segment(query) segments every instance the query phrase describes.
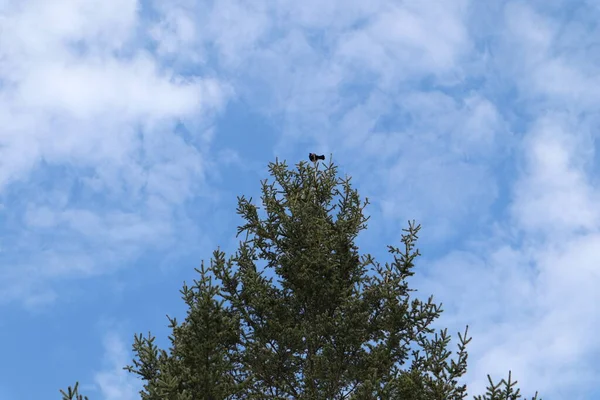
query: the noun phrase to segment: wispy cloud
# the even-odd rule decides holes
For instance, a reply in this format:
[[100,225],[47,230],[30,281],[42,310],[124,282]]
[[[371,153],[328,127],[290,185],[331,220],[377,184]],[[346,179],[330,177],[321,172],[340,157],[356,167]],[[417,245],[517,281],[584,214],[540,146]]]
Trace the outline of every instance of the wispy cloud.
[[[231,90],[216,79],[190,74],[183,75],[162,65],[161,60],[143,44],[150,39],[141,22],[141,7],[137,1],[116,2],[65,1],[51,3],[41,1],[13,2],[3,6],[0,45],[0,127],[0,188],[5,192],[4,210],[15,223],[5,228],[2,258],[5,265],[0,292],[0,301],[7,301],[41,291],[53,277],[100,273],[105,269],[113,269],[149,246],[168,245],[173,237],[175,220],[171,209],[194,197],[205,180],[211,136],[210,131],[197,132],[192,140],[177,133],[177,124],[196,126],[200,120],[209,118],[223,106]],[[18,187],[21,196],[8,199]],[[43,174],[44,187],[35,176]]]
[[[118,335],[113,332],[108,332],[104,339],[105,361],[106,369],[96,373],[94,377],[94,381],[97,389],[101,395],[100,399],[105,400],[131,400],[139,398],[139,391],[141,387],[140,381],[136,380],[133,375],[123,369],[124,366],[131,363],[130,352],[127,351],[124,343]],[[85,386],[81,388],[85,391]],[[91,388],[89,384],[87,388]]]
[[[595,11],[583,5],[574,11],[566,13],[568,20],[545,14],[528,5],[513,3],[505,8],[506,31],[497,49],[497,62],[504,62],[519,92],[519,111],[527,115],[516,155],[517,174],[512,180],[506,218],[497,219],[488,237],[473,242],[462,251],[456,251],[434,263],[431,272],[431,289],[446,301],[457,324],[470,323],[474,328],[474,358],[470,375],[473,389],[481,389],[485,383],[484,370],[499,376],[511,368],[528,390],[539,389],[549,397],[589,398],[600,371],[593,364],[593,355],[598,353],[598,345],[593,333],[600,322],[595,304],[599,301],[595,288],[600,283],[597,203],[598,193],[593,126],[597,125],[598,98],[589,88],[594,86],[600,70],[578,55],[582,46],[587,48],[592,59],[596,51],[586,45],[588,26],[576,16]],[[566,37],[583,41],[565,41]]]

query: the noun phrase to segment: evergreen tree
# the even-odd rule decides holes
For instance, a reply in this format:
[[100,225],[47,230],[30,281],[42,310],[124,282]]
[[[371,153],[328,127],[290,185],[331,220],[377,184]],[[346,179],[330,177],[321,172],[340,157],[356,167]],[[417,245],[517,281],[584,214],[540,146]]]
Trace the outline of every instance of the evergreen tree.
[[[235,254],[229,258],[219,250],[215,251],[209,268],[199,269],[200,279],[191,289],[184,285],[182,292],[189,311],[182,325],[170,318],[172,331],[170,351],[158,350],[151,335],[135,337],[133,366],[125,367],[145,381],[142,399],[350,399],[458,400],[466,398],[466,386],[458,381],[466,373],[468,333],[460,334],[456,358],[449,349],[450,339],[447,330],[435,331],[431,326],[443,309],[430,298],[425,302],[414,297],[407,281],[414,273],[414,263],[419,254],[415,247],[420,227],[413,222],[404,231],[400,247],[388,246],[392,261],[382,265],[369,255],[359,253],[355,240],[368,223],[363,211],[369,201],[362,201],[348,178],[338,177],[336,165],[330,164],[321,172],[316,165],[302,163],[290,170],[285,163],[270,164],[271,181],[262,182],[261,208],[245,197],[239,198],[237,211],[244,221],[237,231],[243,238]],[[475,400],[514,400],[521,397],[510,379],[494,385],[491,379],[487,394]]]

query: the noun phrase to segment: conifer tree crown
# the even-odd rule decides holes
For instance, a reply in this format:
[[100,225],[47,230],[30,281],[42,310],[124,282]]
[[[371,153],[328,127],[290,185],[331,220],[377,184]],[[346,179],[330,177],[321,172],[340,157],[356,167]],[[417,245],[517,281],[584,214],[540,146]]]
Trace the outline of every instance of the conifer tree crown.
[[[446,330],[434,331],[432,324],[443,310],[431,297],[425,302],[415,297],[406,279],[414,274],[415,259],[420,255],[415,246],[420,226],[410,221],[402,236],[400,247],[388,246],[391,261],[382,265],[368,254],[360,254],[354,240],[366,228],[368,219],[363,212],[369,200],[362,200],[348,178],[339,178],[336,165],[330,163],[319,171],[318,164],[300,163],[292,170],[284,163],[276,162],[269,165],[272,181],[263,180],[260,206],[245,197],[239,197],[237,211],[243,221],[237,233],[242,239],[235,254],[228,258],[221,250],[214,251],[210,266],[197,269],[200,278],[191,286],[184,285],[181,293],[189,311],[182,324],[170,318],[171,346],[168,350],[159,349],[152,334],[135,336],[133,365],[125,367],[144,381],[142,400],[243,399],[352,399],[458,400],[466,398],[466,385],[459,383],[467,368],[468,331],[458,335],[458,350],[454,359],[449,349],[450,338]],[[517,400],[521,395],[510,377],[496,385],[491,379],[487,394],[475,400]],[[63,393],[63,400],[78,397],[76,385],[75,392]]]

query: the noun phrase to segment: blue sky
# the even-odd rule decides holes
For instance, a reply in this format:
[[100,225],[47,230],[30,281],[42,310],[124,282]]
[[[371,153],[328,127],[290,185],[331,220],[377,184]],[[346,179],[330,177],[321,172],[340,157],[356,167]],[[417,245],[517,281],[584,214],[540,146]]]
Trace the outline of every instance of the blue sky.
[[236,246],[236,195],[256,196],[268,162],[278,157],[294,165],[312,151],[329,155],[371,201],[369,230],[359,238],[362,250],[386,261],[386,245],[397,243],[408,218],[422,223],[421,256],[413,283],[424,297],[432,292],[447,310],[439,323],[455,333],[470,324],[469,393],[480,394],[490,373],[499,380],[510,368],[527,395],[539,389],[546,400],[597,398],[600,313],[600,186],[596,155],[600,110],[600,4],[596,1],[429,1],[351,0],[257,1],[0,0],[0,400],[59,399],[58,390],[78,380],[91,398],[102,400],[134,400],[139,383],[120,368],[130,361],[133,333],[152,331],[164,344],[168,333],[166,314],[177,316],[185,312],[177,290],[217,245],[229,252]]

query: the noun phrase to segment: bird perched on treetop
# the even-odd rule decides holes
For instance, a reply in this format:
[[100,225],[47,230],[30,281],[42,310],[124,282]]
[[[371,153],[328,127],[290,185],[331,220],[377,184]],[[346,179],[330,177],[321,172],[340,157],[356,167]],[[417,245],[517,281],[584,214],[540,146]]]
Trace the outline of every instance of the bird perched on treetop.
[[323,155],[318,155],[314,153],[309,153],[309,157],[310,161],[315,162],[318,160],[325,160],[325,156]]

